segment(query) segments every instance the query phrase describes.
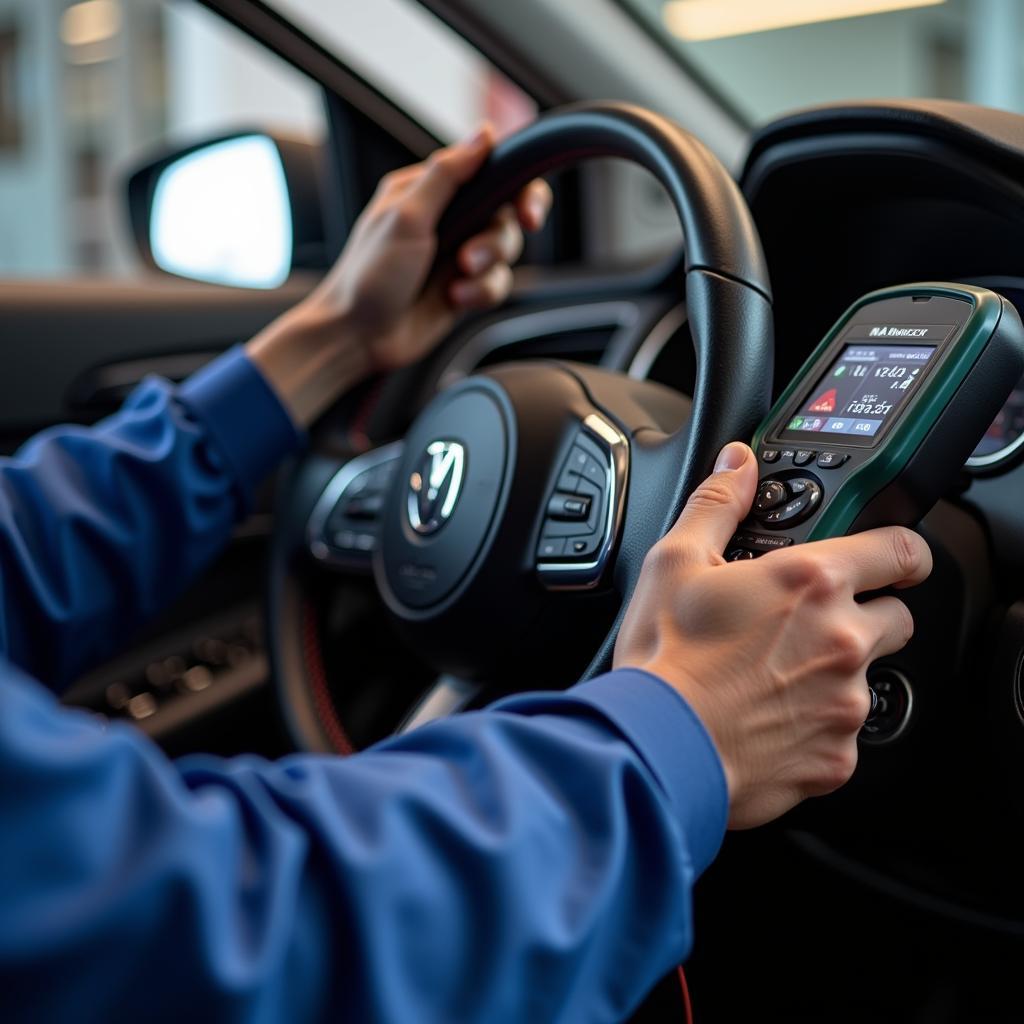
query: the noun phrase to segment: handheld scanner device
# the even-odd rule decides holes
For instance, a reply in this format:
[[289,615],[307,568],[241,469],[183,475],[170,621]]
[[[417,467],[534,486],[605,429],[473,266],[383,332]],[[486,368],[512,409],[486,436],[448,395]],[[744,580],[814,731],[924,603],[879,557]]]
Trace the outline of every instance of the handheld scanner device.
[[753,445],[759,464],[759,484],[753,508],[725,550],[726,560],[752,558],[787,545],[843,535],[883,525],[915,525],[956,482],[964,464],[1024,372],[1024,328],[1013,305],[985,288],[931,282],[876,291],[861,298],[837,322],[791,382],[755,434]]

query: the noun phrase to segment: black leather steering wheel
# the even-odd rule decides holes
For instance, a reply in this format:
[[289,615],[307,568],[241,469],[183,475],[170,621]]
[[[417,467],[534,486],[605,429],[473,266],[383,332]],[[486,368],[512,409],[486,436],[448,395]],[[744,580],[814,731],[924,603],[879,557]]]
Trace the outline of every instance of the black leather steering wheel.
[[667,118],[634,106],[604,102],[553,111],[498,145],[481,171],[458,195],[440,224],[439,271],[461,241],[485,225],[496,210],[534,177],[595,157],[621,157],[649,169],[667,190],[684,228],[685,294],[698,371],[693,401],[654,384],[576,364],[541,361],[492,367],[439,393],[418,416],[403,440],[346,462],[313,451],[296,466],[282,497],[272,556],[269,618],[272,659],[286,719],[294,737],[306,749],[346,749],[347,737],[332,708],[331,692],[319,663],[299,568],[303,560],[347,571],[372,570],[380,594],[407,643],[448,677],[547,684],[529,666],[578,666],[586,677],[608,668],[620,617],[648,550],[666,532],[726,441],[749,438],[768,409],[772,377],[773,337],[770,283],[757,232],[743,196],[723,166],[703,144]]

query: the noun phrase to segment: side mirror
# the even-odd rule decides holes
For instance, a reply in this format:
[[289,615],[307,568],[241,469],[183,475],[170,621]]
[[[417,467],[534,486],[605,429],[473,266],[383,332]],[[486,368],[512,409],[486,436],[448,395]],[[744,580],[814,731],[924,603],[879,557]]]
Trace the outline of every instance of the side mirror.
[[325,233],[322,194],[324,150],[318,143],[255,131],[216,138],[163,155],[130,174],[127,186],[128,214],[133,237],[142,260],[152,268],[184,278],[235,287],[271,289],[282,285],[294,269],[325,269],[329,264]]

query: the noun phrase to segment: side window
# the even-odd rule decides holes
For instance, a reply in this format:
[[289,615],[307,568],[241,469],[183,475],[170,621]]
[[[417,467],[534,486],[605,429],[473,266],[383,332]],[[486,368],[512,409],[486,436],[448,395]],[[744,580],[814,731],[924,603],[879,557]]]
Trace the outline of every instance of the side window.
[[84,0],[66,5],[29,0],[0,0],[0,277],[132,276],[143,271],[128,240],[122,197],[124,171],[148,149],[257,125],[314,136],[326,131],[321,92],[315,84],[206,9],[195,4],[154,0]]
[[443,141],[449,142],[468,134],[486,117],[502,135],[516,130],[537,116],[537,105],[523,90],[493,67],[473,46],[415,0],[270,0],[271,5],[333,52]]

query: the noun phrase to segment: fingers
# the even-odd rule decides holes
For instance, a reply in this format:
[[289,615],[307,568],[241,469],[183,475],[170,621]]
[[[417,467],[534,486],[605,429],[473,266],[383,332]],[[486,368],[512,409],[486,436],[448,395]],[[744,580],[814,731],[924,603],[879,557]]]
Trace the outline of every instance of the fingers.
[[551,206],[552,192],[545,181],[538,179],[523,189],[514,204],[501,208],[488,229],[465,242],[457,253],[457,266],[467,279],[454,281],[449,290],[450,302],[459,309],[484,309],[501,303],[507,298],[512,286],[511,266],[521,257],[524,245],[523,229],[533,231],[542,227]]
[[485,309],[502,303],[507,297],[512,287],[513,277],[511,269],[507,263],[502,262],[494,265],[483,274],[477,277],[456,280],[449,286],[449,299],[455,307],[466,310],[473,309]]
[[854,594],[881,589],[889,586],[902,587],[914,586],[926,579],[932,569],[932,556],[928,546],[920,535],[904,527],[889,527],[820,542],[814,546],[824,559],[835,568],[837,577],[844,579],[849,583]]
[[460,271],[471,277],[480,275],[498,263],[513,264],[522,253],[524,238],[513,208],[509,206],[501,209],[489,229],[465,242],[459,249],[457,260]]
[[490,228],[468,240],[460,247],[457,260],[459,268],[468,276],[479,275],[498,262],[515,263],[522,254],[524,243],[523,231],[538,231],[546,220],[554,198],[550,186],[543,179],[535,179],[520,192],[513,205],[503,207],[496,216]]
[[481,167],[494,146],[494,129],[486,122],[469,140],[437,150],[430,157],[420,178],[410,189],[407,195],[419,204],[423,215],[433,229],[460,186],[470,179]]
[[873,638],[873,650],[869,660],[873,661],[878,658],[897,653],[904,648],[913,635],[914,629],[913,617],[905,604],[894,596],[883,596],[857,606],[857,612],[869,631],[869,635]]
[[757,485],[757,465],[752,451],[745,444],[734,442],[725,447],[720,454],[713,474],[694,491],[670,534],[678,537],[697,559],[711,563],[720,562],[722,553],[741,520],[749,513]]
[[547,182],[542,179],[535,179],[522,190],[516,200],[515,205],[517,215],[520,223],[524,230],[532,232],[540,229],[546,220],[553,202],[553,193]]

